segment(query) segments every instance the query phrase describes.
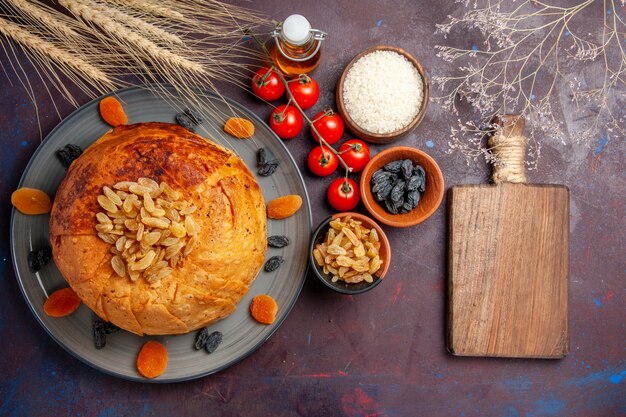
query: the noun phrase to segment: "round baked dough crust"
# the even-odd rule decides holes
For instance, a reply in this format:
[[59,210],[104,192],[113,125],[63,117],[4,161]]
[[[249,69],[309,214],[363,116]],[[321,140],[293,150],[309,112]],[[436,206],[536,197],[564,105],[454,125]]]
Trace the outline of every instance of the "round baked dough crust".
[[[108,132],[87,149],[70,167],[56,194],[51,212],[50,235],[54,260],[62,275],[87,306],[103,319],[135,334],[183,334],[205,326],[229,315],[249,288],[263,264],[267,247],[265,206],[262,193],[253,175],[240,158],[230,151],[177,125],[153,122],[117,127]],[[183,194],[183,198],[199,207],[192,217],[200,227],[199,242],[182,264],[177,266],[171,275],[150,286],[143,278],[132,283],[128,277],[119,277],[111,267],[110,245],[102,241],[96,234],[96,213],[103,210],[96,201],[104,185],[111,186],[120,181],[135,181],[141,177],[149,177],[160,183],[164,181]]]

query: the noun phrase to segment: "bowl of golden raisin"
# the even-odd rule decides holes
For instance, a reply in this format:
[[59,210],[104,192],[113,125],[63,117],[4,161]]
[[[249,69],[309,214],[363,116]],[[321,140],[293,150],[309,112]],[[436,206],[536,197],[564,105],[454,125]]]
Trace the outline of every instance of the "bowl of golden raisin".
[[335,291],[345,294],[359,294],[370,290],[380,284],[388,270],[391,257],[391,252],[388,240],[383,231],[373,219],[358,213],[347,212],[336,214],[327,218],[319,225],[312,238],[310,249],[310,260],[314,273],[323,284]]

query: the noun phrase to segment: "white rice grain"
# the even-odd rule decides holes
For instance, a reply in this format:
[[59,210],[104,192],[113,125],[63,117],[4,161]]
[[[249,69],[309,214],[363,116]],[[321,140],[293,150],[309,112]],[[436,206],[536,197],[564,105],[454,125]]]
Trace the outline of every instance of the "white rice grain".
[[410,124],[421,108],[424,94],[423,89],[423,80],[416,68],[405,56],[393,51],[374,51],[357,60],[347,73],[343,87],[343,95],[345,107],[347,112],[355,123],[364,130],[372,133],[385,134],[398,131]]

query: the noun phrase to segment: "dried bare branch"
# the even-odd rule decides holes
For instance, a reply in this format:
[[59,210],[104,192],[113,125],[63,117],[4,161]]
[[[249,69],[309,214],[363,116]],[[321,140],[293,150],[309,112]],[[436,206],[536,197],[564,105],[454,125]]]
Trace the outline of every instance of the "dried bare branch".
[[[584,0],[574,5],[562,6],[537,0],[528,0],[517,3],[501,1],[477,0],[470,6],[468,1],[460,1],[467,8],[460,17],[449,16],[447,21],[437,26],[437,32],[445,37],[460,29],[478,30],[483,40],[482,45],[458,47],[443,45],[436,46],[439,58],[456,64],[459,73],[433,77],[442,94],[434,100],[456,114],[462,102],[469,103],[476,119],[460,123],[451,130],[450,150],[463,152],[469,162],[483,155],[494,163],[492,153],[485,149],[483,137],[488,130],[493,128],[491,121],[496,114],[509,113],[523,114],[528,121],[529,151],[528,165],[536,169],[541,147],[538,136],[547,136],[558,139],[564,144],[569,141],[589,146],[602,135],[624,136],[626,132],[626,115],[623,110],[626,99],[626,57],[624,39],[626,27],[614,0]],[[577,115],[575,122],[565,126],[563,120],[570,111],[562,97],[565,88],[570,89],[569,98]],[[582,22],[594,17],[602,22],[595,33],[581,30]],[[585,76],[581,66],[596,69],[600,76]]]

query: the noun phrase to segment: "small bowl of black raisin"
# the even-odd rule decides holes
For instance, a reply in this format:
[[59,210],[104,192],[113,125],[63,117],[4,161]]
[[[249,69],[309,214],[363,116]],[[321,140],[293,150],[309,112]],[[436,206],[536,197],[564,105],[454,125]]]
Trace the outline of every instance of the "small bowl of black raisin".
[[363,204],[371,215],[377,220],[384,224],[394,227],[407,227],[416,225],[424,221],[434,213],[440,205],[444,195],[444,181],[442,173],[438,165],[434,159],[423,151],[410,147],[401,146],[390,148],[379,153],[372,158],[361,174],[360,188]]

